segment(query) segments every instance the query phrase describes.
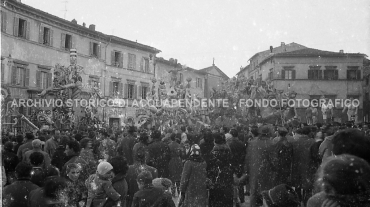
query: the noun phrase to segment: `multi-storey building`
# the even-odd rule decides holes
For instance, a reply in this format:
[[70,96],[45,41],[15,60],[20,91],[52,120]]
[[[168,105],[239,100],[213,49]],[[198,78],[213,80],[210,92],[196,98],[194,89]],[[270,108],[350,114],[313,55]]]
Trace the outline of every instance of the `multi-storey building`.
[[364,59],[364,64],[363,75],[364,79],[363,84],[363,113],[364,121],[366,122],[370,122],[370,82],[370,60],[368,59]]
[[[304,48],[291,51],[276,53],[272,52],[264,58],[253,64],[253,67],[249,67],[248,77],[252,77],[270,81],[277,90],[290,91],[295,91],[297,94],[297,99],[317,99],[323,96],[327,98],[332,99],[334,104],[334,99],[345,99],[350,98],[359,99],[361,104],[363,99],[362,94],[362,77],[364,54],[356,53],[344,53],[342,49],[340,52],[330,52],[309,48],[303,47]],[[334,109],[334,118],[338,121],[347,121],[347,115],[342,112],[343,108],[339,106]],[[302,121],[305,121],[305,108],[301,106],[297,111]],[[363,106],[360,104],[357,122],[362,120],[362,112]],[[319,109],[319,121],[322,121],[322,115]]]
[[[104,34],[95,30],[95,25],[91,25],[87,28],[84,22],[81,26],[74,20],[68,21],[16,1],[1,1],[1,80],[2,88],[6,88],[10,92],[9,96],[15,99],[26,98],[35,98],[38,93],[52,85],[54,66],[58,64],[65,66],[70,65],[70,49],[76,49],[78,55],[77,60],[79,65],[83,67],[82,80],[82,98],[95,86],[100,88],[103,98],[126,98],[130,99],[145,98],[145,92],[149,87],[154,76],[154,63],[156,55],[161,51],[152,47],[118,37]],[[108,123],[120,123],[128,117],[135,115],[135,109],[131,107],[123,108],[101,108],[97,114],[100,119]],[[31,109],[26,107],[18,109],[22,114],[31,114]],[[79,115],[82,111],[78,109],[74,112]]]

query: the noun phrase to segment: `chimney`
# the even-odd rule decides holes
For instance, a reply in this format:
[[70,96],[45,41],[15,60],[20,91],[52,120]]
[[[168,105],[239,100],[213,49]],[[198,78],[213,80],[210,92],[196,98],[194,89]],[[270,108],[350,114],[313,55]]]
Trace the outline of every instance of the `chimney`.
[[270,46],[270,53],[273,53],[273,46]]
[[95,26],[96,25],[93,24],[89,25],[89,29],[95,31]]
[[341,53],[344,53],[344,51],[342,50],[338,51]]
[[177,64],[177,59],[174,59],[174,63]]
[[77,24],[77,22],[74,18],[71,22],[75,24]]
[[281,42],[281,46],[285,46],[285,42]]
[[84,22],[82,26],[85,27],[86,27],[86,24]]

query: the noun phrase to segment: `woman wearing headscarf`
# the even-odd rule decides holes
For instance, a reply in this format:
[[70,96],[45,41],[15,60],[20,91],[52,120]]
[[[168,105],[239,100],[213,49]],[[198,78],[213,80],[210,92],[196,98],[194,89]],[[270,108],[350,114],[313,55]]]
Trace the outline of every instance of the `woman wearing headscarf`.
[[191,207],[206,206],[207,197],[206,180],[207,176],[206,167],[206,163],[201,156],[200,147],[196,144],[191,146],[189,159],[185,163],[181,178],[180,188],[181,196],[179,206],[184,207]]
[[214,140],[215,145],[211,153],[212,157],[207,168],[207,174],[211,184],[209,194],[209,207],[233,207],[233,175],[234,173],[231,166],[231,151],[226,142],[225,136],[219,133],[213,134]]

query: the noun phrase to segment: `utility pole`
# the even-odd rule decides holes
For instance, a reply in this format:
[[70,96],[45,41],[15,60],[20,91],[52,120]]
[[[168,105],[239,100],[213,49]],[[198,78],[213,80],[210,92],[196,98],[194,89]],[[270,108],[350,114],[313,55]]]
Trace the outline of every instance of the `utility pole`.
[[65,6],[64,10],[62,10],[64,13],[64,19],[66,19],[67,9],[67,5],[68,1],[66,0],[62,2],[66,5]]

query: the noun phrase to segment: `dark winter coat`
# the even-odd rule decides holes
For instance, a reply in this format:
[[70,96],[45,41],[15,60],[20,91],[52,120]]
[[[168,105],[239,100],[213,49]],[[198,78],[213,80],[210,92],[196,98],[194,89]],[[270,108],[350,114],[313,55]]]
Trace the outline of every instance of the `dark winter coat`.
[[315,140],[306,136],[301,136],[294,142],[292,142],[293,148],[293,168],[292,181],[292,185],[297,188],[301,188],[309,192],[313,189],[313,185],[315,177],[315,165],[311,158],[310,148],[315,142]]
[[244,165],[246,153],[246,148],[244,143],[240,141],[237,137],[231,137],[227,142],[227,144],[231,150],[231,156],[232,154],[231,161],[232,167],[235,174],[239,176],[243,173],[244,169]]
[[146,162],[149,157],[149,155],[147,149],[147,145],[141,142],[139,142],[135,144],[132,151],[133,155],[132,153],[134,164],[137,160],[136,159],[137,151],[138,149],[143,148],[144,148],[144,150],[146,154],[145,158],[146,160]]
[[2,153],[2,162],[5,169],[5,173],[7,177],[7,184],[11,184],[12,181],[16,179],[15,176],[15,169],[19,162],[17,155],[15,153],[7,151],[4,150]]
[[272,175],[273,168],[271,154],[272,139],[271,141],[269,137],[259,137],[249,142],[247,151],[246,162],[245,166],[249,176],[251,206],[257,206],[257,197],[262,191],[271,189],[273,187],[273,173]]
[[181,153],[182,150],[180,144],[175,141],[173,141],[168,145],[171,153],[171,158],[169,164],[169,177],[168,177],[172,182],[179,181],[181,180],[181,176],[183,165],[182,166]]
[[157,188],[152,185],[153,184],[148,184],[141,190],[135,193],[133,201],[132,207],[175,207],[175,204],[172,199],[171,195],[164,192],[162,188]]
[[293,146],[292,144],[288,142],[286,138],[281,138],[278,142],[273,144],[272,147],[272,156],[273,172],[274,186],[276,186],[282,184],[286,184],[290,185],[291,183],[292,168],[293,160]]
[[125,157],[129,165],[131,165],[134,163],[133,148],[135,144],[136,139],[135,139],[134,135],[129,134],[128,136],[123,138],[118,145],[117,150],[118,155],[121,156]]
[[13,183],[12,184],[5,187],[4,186],[3,193],[3,200],[2,202],[4,207],[16,207],[27,206],[27,202],[28,196],[32,190],[36,189],[40,186],[38,186],[34,184],[28,179],[19,179]]
[[44,169],[40,167],[33,167],[31,173],[31,180],[30,178],[31,182],[32,182],[38,186],[41,187],[44,185],[45,177],[46,179],[46,174]]
[[153,179],[157,178],[158,177],[158,173],[157,169],[154,168],[145,164],[135,163],[134,165],[130,165],[128,171],[127,170],[126,180],[128,184],[127,201],[127,207],[130,207],[132,203],[134,195],[139,189],[137,183],[137,177],[140,173],[144,171],[148,171],[151,172]]
[[233,171],[231,167],[231,155],[232,157],[231,151],[227,144],[223,145],[216,145],[212,151],[212,158],[209,163],[209,166],[207,166],[207,177],[211,180],[211,185],[209,193],[209,206],[216,207],[233,207]]
[[19,160],[23,160],[23,156],[26,151],[31,150],[33,149],[32,145],[32,141],[34,140],[27,140],[27,142],[23,144],[19,147],[17,151],[17,155]]
[[206,206],[207,198],[208,198],[207,191],[206,183],[207,175],[206,168],[207,164],[204,160],[196,161],[189,160],[185,162],[185,163],[181,178],[180,189],[181,194],[185,194],[185,198],[182,207],[191,207]]
[[64,164],[69,160],[65,160],[68,158],[67,157],[65,153],[65,148],[63,146],[59,146],[56,150],[52,156],[51,163],[51,164],[56,167],[61,171],[62,171]]
[[[128,185],[126,181],[126,175],[122,174],[118,174],[111,180],[114,189],[121,195],[120,199],[122,207],[126,207],[126,198],[128,190]],[[114,201],[110,198],[109,197],[104,206],[105,207],[113,207],[116,205],[117,201]]]
[[79,202],[82,201],[86,203],[87,197],[87,189],[85,183],[78,179],[77,181],[73,181],[68,178],[67,180],[68,188],[68,206],[75,207],[79,207]]
[[56,200],[46,197],[44,193],[44,188],[38,188],[32,191],[31,191],[28,197],[28,207],[64,207],[65,205],[65,201],[63,200]]
[[171,158],[171,154],[169,146],[165,144],[159,140],[156,140],[148,146],[149,159],[148,164],[149,165],[157,169],[158,171],[158,176],[168,178],[169,174],[168,165],[169,167],[169,162]]

